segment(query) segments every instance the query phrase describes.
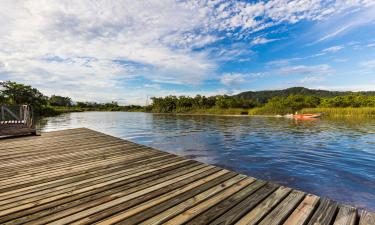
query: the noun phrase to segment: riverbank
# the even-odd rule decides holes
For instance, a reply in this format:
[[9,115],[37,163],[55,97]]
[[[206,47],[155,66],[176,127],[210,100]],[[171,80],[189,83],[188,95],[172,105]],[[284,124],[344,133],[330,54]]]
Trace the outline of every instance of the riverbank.
[[[112,111],[123,112],[141,112],[159,114],[184,115],[206,115],[229,116],[263,116],[271,117],[276,116],[281,114],[277,113],[273,113],[266,110],[262,107],[257,107],[252,109],[232,108],[223,109],[219,108],[197,109],[189,110],[178,112],[165,113],[153,112],[144,108],[139,109],[135,109],[125,110],[121,107],[117,108],[90,108],[68,107],[52,107],[46,114],[45,116],[53,116],[58,115],[63,113],[82,112],[95,111],[108,112]],[[337,108],[305,108],[298,111],[300,113],[322,113],[323,117],[334,118],[354,118],[358,117],[363,118],[375,118],[375,107],[363,107],[355,108],[351,107],[343,108],[335,107]]]
[[[221,109],[215,108],[190,110],[185,112],[163,113],[162,114],[187,115],[210,115],[233,116],[263,116],[272,117],[280,115],[279,113],[271,113],[266,110],[262,107],[256,107],[258,108],[248,109],[235,108],[231,109]],[[297,112],[302,113],[322,113],[323,117],[334,118],[353,118],[357,117],[364,118],[375,118],[375,107],[368,107],[354,108],[350,107],[346,108],[340,108],[305,108]]]

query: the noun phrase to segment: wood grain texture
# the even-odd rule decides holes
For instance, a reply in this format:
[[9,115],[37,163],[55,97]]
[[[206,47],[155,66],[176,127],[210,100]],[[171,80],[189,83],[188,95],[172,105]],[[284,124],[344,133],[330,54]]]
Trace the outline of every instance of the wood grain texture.
[[308,224],[309,225],[326,225],[331,224],[331,223],[334,219],[338,206],[339,205],[335,202],[331,200],[327,199],[323,199],[320,203],[319,207],[318,208],[315,212]]
[[339,209],[338,213],[335,219],[334,225],[355,225],[357,218],[357,216],[356,209],[352,207],[342,206],[340,206]]
[[14,225],[19,224],[37,225],[42,224],[141,224],[145,225],[168,224],[217,224],[304,225],[308,224],[351,225],[375,225],[374,213],[363,211],[360,216],[355,208],[339,205],[335,202],[288,188],[209,165],[117,138],[85,128],[80,128],[44,133],[40,136],[24,136],[16,138],[0,139],[0,224]]
[[371,225],[375,224],[375,214],[374,212],[364,211],[366,210],[362,211],[361,215],[360,216],[359,225]]
[[304,199],[284,223],[284,225],[303,225],[307,223],[309,218],[311,217],[319,202],[319,197],[314,195],[308,194]]

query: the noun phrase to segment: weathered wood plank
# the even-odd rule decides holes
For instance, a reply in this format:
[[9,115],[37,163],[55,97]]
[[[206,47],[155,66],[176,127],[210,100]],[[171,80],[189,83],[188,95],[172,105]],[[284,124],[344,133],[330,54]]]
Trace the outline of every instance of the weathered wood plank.
[[320,204],[317,210],[316,210],[308,224],[309,225],[324,225],[331,224],[331,223],[334,219],[336,211],[337,211],[338,205],[337,203],[331,200],[327,199],[322,199],[324,200],[321,200]]
[[375,223],[375,213],[373,212],[371,212],[363,210],[360,215],[359,225],[374,225]]
[[185,223],[196,216],[210,208],[212,206],[216,204],[230,196],[234,194],[245,187],[256,180],[253,179],[245,179],[228,188],[218,194],[203,202],[185,211],[173,218],[163,223],[166,225],[174,225],[183,224]]
[[307,223],[309,218],[313,215],[314,210],[317,208],[319,201],[319,197],[314,195],[308,194],[300,204],[288,218],[285,222],[284,225],[303,225]]
[[89,191],[74,195],[42,205],[34,207],[30,209],[17,212],[8,216],[2,217],[0,219],[0,223],[16,218],[19,219],[13,220],[11,224],[23,224],[27,221],[36,219],[59,212],[66,209],[107,196],[127,190],[129,193],[143,188],[175,177],[181,174],[181,171],[189,172],[185,170],[195,166],[190,164],[188,165],[176,165],[141,175],[130,178],[120,182],[115,183],[98,188]]
[[339,210],[337,215],[335,219],[334,225],[355,225],[357,220],[357,213],[355,208],[351,207],[343,206],[339,206]]
[[233,224],[237,221],[257,205],[263,200],[270,194],[275,191],[278,186],[274,184],[268,183],[266,185],[258,190],[253,194],[249,196],[244,200],[239,203],[235,204],[237,205],[225,213],[221,214],[217,219],[212,222],[210,222],[210,225],[226,225]]
[[[67,223],[71,223],[77,220],[91,215],[113,207],[122,204],[120,203],[125,203],[131,200],[142,196],[154,191],[160,190],[165,187],[173,189],[173,184],[179,182],[185,182],[189,183],[190,179],[197,179],[193,176],[205,174],[203,172],[213,168],[213,167],[208,166],[201,169],[197,170],[193,172],[183,175],[177,177],[156,185],[138,191],[112,200],[90,208],[83,211],[79,210],[74,210],[78,213],[71,214],[63,218],[50,223],[51,225],[55,225]],[[124,204],[121,208],[125,206],[130,204]]]
[[249,212],[244,216],[235,224],[240,225],[251,225],[258,224],[259,221],[272,210],[274,206],[275,206],[285,198],[292,190],[292,189],[285,187],[279,187],[278,189],[264,200],[256,207]]
[[266,184],[266,181],[257,180],[256,181],[252,183],[238,192],[217,204],[212,207],[208,210],[206,211],[202,214],[194,218],[185,224],[193,225],[206,224],[208,224],[209,223],[233,207],[247,197]]
[[[187,195],[198,188],[205,186],[210,186],[215,179],[219,178],[230,173],[226,170],[222,170],[215,173],[183,186],[175,188],[171,188],[169,187],[161,193],[159,189],[156,193],[160,196],[155,197],[150,200],[144,201],[148,199],[149,195],[146,197],[142,196],[142,203],[138,203],[133,201],[130,205],[135,205],[128,210],[123,210],[122,206],[115,207],[121,210],[121,212],[117,213],[113,216],[107,218],[100,221],[98,224],[106,224],[110,223],[125,224],[129,225],[132,224],[138,224],[138,221],[142,221],[152,215],[145,214],[144,211],[145,210],[158,205],[173,198],[177,198],[182,195]],[[101,215],[89,219],[95,219],[91,221],[85,219],[74,222],[75,225],[79,224],[83,224],[90,223],[103,217],[102,212]],[[117,211],[112,209],[111,212],[112,213]],[[129,203],[125,205],[129,207]]]
[[[193,193],[189,193],[190,198],[187,200],[168,209],[164,210],[167,207],[175,204],[169,204],[169,202],[165,202],[164,207],[158,207],[153,210],[158,214],[144,221],[139,224],[146,225],[152,225],[161,224],[166,221],[177,215],[185,210],[190,208],[211,197],[223,190],[233,185],[241,180],[245,179],[245,176],[237,175],[230,179],[200,194],[194,196]],[[144,212],[149,216],[148,211]]]
[[277,225],[282,224],[285,220],[292,212],[302,200],[305,195],[306,194],[300,191],[294,190],[282,201],[282,202],[278,204],[276,208],[271,211],[259,224],[260,225]]

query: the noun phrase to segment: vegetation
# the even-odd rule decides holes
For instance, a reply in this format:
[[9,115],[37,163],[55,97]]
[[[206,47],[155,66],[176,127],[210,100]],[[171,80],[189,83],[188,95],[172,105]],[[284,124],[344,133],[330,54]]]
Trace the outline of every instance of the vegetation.
[[301,113],[322,113],[326,117],[333,118],[354,117],[364,118],[367,117],[375,117],[375,107],[362,107],[356,108],[350,107],[340,108],[336,107],[334,108],[309,108],[303,109],[302,108]]
[[235,97],[225,95],[221,96],[215,96],[207,97],[199,95],[194,97],[182,96],[178,97],[174,96],[169,96],[162,98],[161,97],[157,98],[156,97],[152,98],[152,112],[163,113],[179,113],[200,112],[204,112],[209,109],[213,109],[220,112],[220,109],[249,109],[259,105],[256,102],[252,100]]
[[325,98],[331,98],[339,96],[345,96],[350,95],[357,94],[365,96],[375,96],[375,91],[363,92],[353,92],[347,91],[343,92],[337,91],[317,90],[309,89],[302,87],[293,87],[288,89],[280,90],[257,91],[251,91],[243,92],[235,96],[242,98],[254,100],[263,104],[268,102],[268,101],[274,97],[287,97],[291,95],[316,96],[314,97]]
[[373,116],[375,109],[375,96],[359,94],[351,94],[343,96],[327,97],[323,97],[299,95],[277,96],[270,99],[265,103],[257,102],[251,99],[246,99],[235,96],[219,96],[207,97],[198,95],[195,97],[177,96],[168,96],[164,98],[153,98],[152,111],[160,113],[188,113],[211,114],[239,114],[262,115],[271,115],[295,113],[296,111],[307,112],[306,108],[310,110],[308,112],[322,112],[328,115],[346,115],[351,116],[355,114]]
[[297,111],[304,113],[323,113],[328,116],[375,116],[375,92],[334,92],[319,90],[312,90],[298,87],[275,91],[245,92],[234,96],[220,95],[207,97],[199,95],[194,97],[184,96],[180,96],[152,97],[152,105],[144,107],[135,105],[125,106],[121,106],[116,102],[107,103],[85,102],[75,102],[69,97],[53,95],[49,98],[36,89],[30,86],[8,81],[5,82],[0,82],[0,104],[28,104],[33,106],[35,112],[40,115],[53,115],[66,112],[97,111],[138,111],[160,113],[178,113],[201,114],[236,114],[265,115],[272,115],[293,113]]
[[37,115],[48,116],[56,115],[61,113],[68,112],[95,111],[142,111],[144,108],[140,106],[133,105],[127,106],[119,106],[117,102],[106,103],[86,102],[73,102],[71,98],[62,96],[54,95],[48,97],[43,94],[38,90],[30,86],[9,81],[0,82],[0,104],[14,105],[18,105],[27,104],[32,106],[34,111]]

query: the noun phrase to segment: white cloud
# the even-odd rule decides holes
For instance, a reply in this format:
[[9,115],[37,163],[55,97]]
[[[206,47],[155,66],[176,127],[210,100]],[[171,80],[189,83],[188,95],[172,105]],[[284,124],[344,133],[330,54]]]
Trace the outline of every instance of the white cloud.
[[269,39],[262,37],[257,37],[255,38],[251,41],[252,46],[253,45],[259,45],[268,43],[273,42],[278,40],[280,39]]
[[220,78],[220,82],[224,85],[230,87],[236,87],[236,88],[240,86],[240,85],[245,83],[248,82],[248,76],[244,74],[238,73],[224,73]]
[[325,79],[323,77],[319,76],[307,76],[309,77],[305,77],[299,80],[298,82],[302,84],[306,84],[317,83],[321,82]]
[[[321,20],[337,12],[333,9],[340,8],[356,7],[364,3],[359,0],[354,4],[345,2],[339,4],[320,0],[300,0],[292,1],[278,0],[250,2],[244,1],[182,1],[166,0],[162,1],[152,0],[147,1],[117,0],[83,0],[79,1],[69,0],[54,1],[44,0],[2,0],[0,10],[0,80],[10,79],[34,85],[47,94],[65,94],[81,100],[108,100],[119,99],[125,96],[135,99],[123,84],[132,79],[140,77],[150,82],[168,83],[190,85],[198,85],[207,80],[217,79],[217,69],[221,60],[231,60],[235,58],[241,60],[249,60],[241,56],[251,54],[251,50],[233,45],[234,49],[216,49],[213,54],[210,44],[226,38],[234,40],[245,39],[247,42],[253,33],[283,23],[295,23],[302,20]],[[258,39],[259,44],[273,39]],[[196,51],[196,47],[204,50]]]
[[322,64],[318,65],[310,66],[302,65],[290,66],[281,68],[280,71],[283,74],[327,74],[332,73],[333,69],[330,66],[326,64]]
[[334,46],[327,48],[323,50],[322,51],[322,52],[327,53],[334,53],[339,51],[343,49],[345,47],[341,46],[335,45],[337,46]]
[[372,60],[364,61],[360,63],[361,66],[366,68],[369,69],[375,69],[375,59]]
[[[375,1],[371,0],[357,0],[353,1],[345,1],[344,5],[342,1],[337,1],[335,5],[336,12],[340,12],[345,11],[340,16],[336,16],[333,20],[330,20],[322,24],[318,27],[319,31],[326,31],[317,41],[312,44],[332,39],[337,36],[342,35],[359,27],[362,26],[373,23],[375,20]],[[353,7],[357,5],[359,7]]]

